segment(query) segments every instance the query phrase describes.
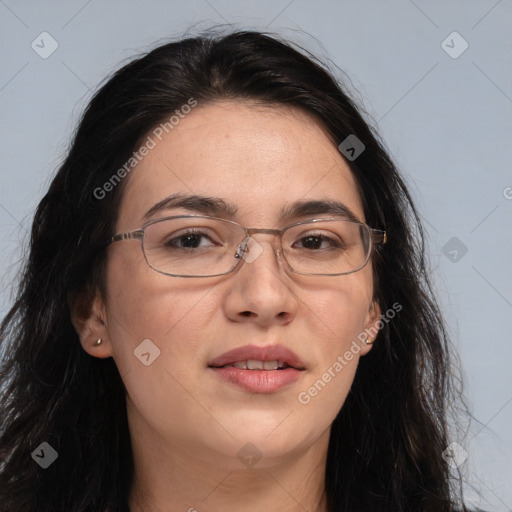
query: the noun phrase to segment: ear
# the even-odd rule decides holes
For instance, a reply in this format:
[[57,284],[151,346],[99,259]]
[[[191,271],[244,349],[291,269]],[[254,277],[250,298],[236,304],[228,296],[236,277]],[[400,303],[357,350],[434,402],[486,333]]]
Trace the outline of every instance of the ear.
[[[71,294],[67,297],[71,315],[71,321],[79,337],[81,345],[85,351],[93,357],[104,358],[113,356],[112,346],[108,334],[107,317],[104,302],[98,289],[93,290],[89,287],[80,293]],[[103,342],[99,345],[95,344],[101,338]]]
[[363,331],[366,339],[372,343],[366,343],[362,342],[362,347],[360,352],[361,356],[365,355],[371,350],[373,342],[377,336],[379,331],[379,326],[381,319],[381,310],[379,304],[375,301],[373,301],[370,306],[370,307],[366,316],[365,323]]

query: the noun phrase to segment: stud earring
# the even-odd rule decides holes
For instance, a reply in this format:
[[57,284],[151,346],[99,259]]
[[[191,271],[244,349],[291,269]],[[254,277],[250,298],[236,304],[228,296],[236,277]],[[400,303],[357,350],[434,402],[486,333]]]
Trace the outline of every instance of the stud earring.
[[363,342],[367,345],[369,345],[374,344],[372,343],[376,340],[374,339],[368,338]]
[[103,341],[103,339],[99,338],[101,339],[99,339],[95,342],[95,346],[99,346]]

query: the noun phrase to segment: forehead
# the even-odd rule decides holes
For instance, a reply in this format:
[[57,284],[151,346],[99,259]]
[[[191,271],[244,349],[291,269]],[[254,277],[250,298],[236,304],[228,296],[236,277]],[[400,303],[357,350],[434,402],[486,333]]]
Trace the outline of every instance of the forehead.
[[296,108],[231,101],[224,101],[197,106],[167,133],[163,131],[159,138],[149,131],[154,146],[130,174],[121,202],[118,228],[126,229],[140,226],[147,211],[168,196],[179,194],[220,198],[236,208],[236,220],[253,225],[272,226],[281,215],[283,208],[297,201],[322,200],[343,202],[360,220],[364,221],[361,200],[353,174],[324,128],[314,117]]

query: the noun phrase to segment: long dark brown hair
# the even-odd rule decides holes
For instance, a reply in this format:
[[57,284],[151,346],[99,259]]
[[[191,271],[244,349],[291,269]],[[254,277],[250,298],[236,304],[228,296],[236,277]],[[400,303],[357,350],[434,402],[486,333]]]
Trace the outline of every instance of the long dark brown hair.
[[[15,301],[0,327],[0,348],[4,354],[0,369],[0,512],[127,512],[127,497],[133,479],[133,464],[125,405],[125,389],[113,359],[100,359],[89,356],[82,348],[70,319],[70,305],[78,297],[92,297],[96,289],[104,292],[105,242],[113,233],[126,178],[99,198],[98,192],[129,159],[150,131],[193,97],[199,105],[222,99],[237,101],[254,100],[270,105],[288,105],[300,108],[321,121],[337,145],[353,134],[366,146],[362,154],[354,161],[347,160],[359,187],[367,224],[388,231],[389,243],[373,256],[374,295],[384,312],[398,303],[403,307],[392,321],[384,323],[371,352],[361,359],[350,393],[333,423],[327,459],[325,488],[330,512],[449,512],[462,507],[459,487],[442,455],[449,442],[447,435],[447,413],[460,380],[454,379],[447,333],[430,283],[421,223],[406,186],[379,137],[329,67],[305,51],[272,35],[251,31],[238,31],[227,34],[212,33],[164,44],[117,70],[100,88],[86,108],[65,159],[36,210],[28,254]],[[58,452],[58,460],[45,470],[32,460],[31,453],[44,441]]]

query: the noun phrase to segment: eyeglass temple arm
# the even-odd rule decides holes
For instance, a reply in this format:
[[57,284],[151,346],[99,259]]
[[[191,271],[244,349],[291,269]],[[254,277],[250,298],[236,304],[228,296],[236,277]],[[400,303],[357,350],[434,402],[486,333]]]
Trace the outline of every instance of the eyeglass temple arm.
[[107,245],[124,240],[131,239],[139,239],[139,240],[143,238],[143,230],[139,230],[131,232],[126,232],[117,234],[111,238]]
[[371,233],[372,241],[375,243],[379,243],[386,244],[387,242],[387,233],[386,231],[371,229]]

